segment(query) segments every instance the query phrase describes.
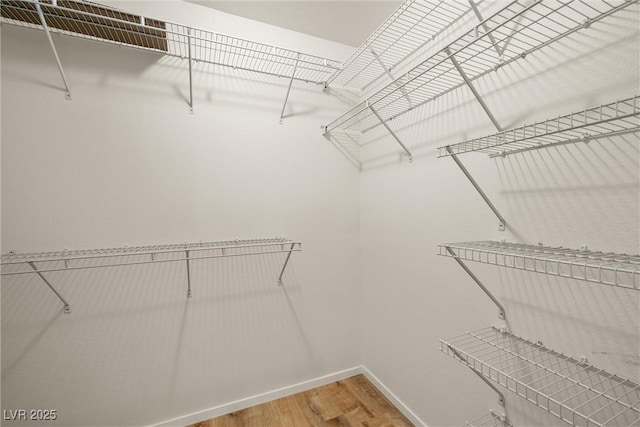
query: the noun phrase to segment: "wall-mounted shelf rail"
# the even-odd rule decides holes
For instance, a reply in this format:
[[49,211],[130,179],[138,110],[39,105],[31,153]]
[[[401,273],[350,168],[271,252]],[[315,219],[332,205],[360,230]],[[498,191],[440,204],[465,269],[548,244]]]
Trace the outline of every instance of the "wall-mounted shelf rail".
[[[71,0],[45,1],[41,0],[3,0],[1,10],[2,23],[46,31],[36,9],[40,7],[49,31],[79,38],[95,40],[140,49],[156,52],[194,62],[201,62],[323,85],[341,64],[337,61],[279,47],[173,23],[148,18],[87,1]],[[191,99],[190,108],[194,107]]]
[[460,260],[466,260],[546,274],[629,289],[640,290],[640,255],[632,255],[598,252],[565,248],[492,241],[479,241],[477,242],[447,243],[439,245],[439,255],[453,257]]
[[[555,0],[530,2],[522,0],[515,0],[412,69],[406,75],[401,76],[324,127],[326,133],[339,129],[366,132],[381,124],[372,112],[370,106],[387,122],[442,95],[465,85],[487,74],[528,55],[544,47],[627,7],[637,2],[624,0],[606,1],[577,0],[563,1]],[[464,71],[464,77],[459,71]]]
[[631,426],[640,424],[640,385],[589,364],[586,359],[578,360],[546,348],[540,343],[533,343],[504,331],[491,327],[445,340],[440,340],[440,350],[458,360],[489,380],[506,388],[569,424],[576,426]]
[[512,425],[504,415],[500,415],[492,410],[488,413],[472,420],[466,422],[460,427],[513,427]]
[[466,0],[405,0],[355,51],[339,70],[335,71],[333,75],[327,80],[327,85],[338,85],[366,91],[369,87],[386,79],[394,80],[398,77],[403,64],[415,57],[417,53],[436,38],[441,33],[472,10],[470,3]]
[[438,157],[457,155],[470,152],[481,152],[486,153],[491,157],[570,143],[583,142],[588,142],[592,139],[636,132],[640,131],[640,96],[636,95],[628,98],[610,103],[588,108],[565,115],[526,125],[490,135],[438,148]]
[[292,253],[301,251],[301,242],[283,238],[223,241],[128,247],[32,253],[10,253],[2,255],[1,262],[2,270],[0,276],[11,276],[27,274],[37,274],[65,305],[65,312],[69,312],[69,305],[42,273],[113,267],[172,262],[185,262],[187,267],[187,296],[191,297],[191,286],[190,267],[194,261],[208,259],[283,253],[287,254],[278,278],[278,284],[283,285],[282,279]]

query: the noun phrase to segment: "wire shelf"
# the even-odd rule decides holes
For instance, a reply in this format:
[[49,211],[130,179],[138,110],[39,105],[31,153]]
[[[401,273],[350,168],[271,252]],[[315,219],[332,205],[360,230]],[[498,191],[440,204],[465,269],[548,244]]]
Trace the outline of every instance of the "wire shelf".
[[269,254],[274,253],[287,253],[301,251],[301,242],[283,238],[260,239],[206,242],[145,246],[62,251],[33,253],[8,253],[1,257],[2,276],[37,273],[33,268],[27,269],[31,263],[47,263],[42,267],[37,269],[39,273],[80,269],[110,267],[165,262],[188,261],[226,257]]
[[474,419],[470,421],[466,421],[461,427],[513,427],[511,423],[508,421],[504,415],[500,415],[490,409],[489,413]]
[[519,152],[576,142],[588,142],[592,139],[640,131],[640,97],[635,95],[632,97],[601,105],[527,125],[486,136],[451,145],[438,148],[438,157],[461,154],[469,152],[480,152],[487,153],[491,157],[502,156]]
[[511,3],[412,69],[405,75],[395,80],[324,127],[328,133],[335,129],[349,129],[366,132],[381,124],[371,109],[374,108],[385,123],[466,84],[451,58],[455,58],[470,81],[477,79],[556,41],[596,22],[637,2],[622,0],[550,0],[530,2],[523,0],[516,0]]
[[[439,255],[453,257],[461,259],[557,276],[629,289],[640,290],[640,255],[631,255],[588,251],[538,245],[531,245],[491,241],[479,241],[477,242],[449,243],[439,245]],[[452,249],[453,254],[448,251]]]
[[[332,60],[287,49],[177,24],[155,20],[125,12],[90,2],[74,0],[60,0],[55,3],[41,1],[40,5],[50,31],[78,38],[94,40],[156,52],[184,59],[191,57],[195,61],[277,76],[291,78],[295,67],[294,79],[323,85],[340,65],[339,61]],[[35,29],[43,30],[36,11],[36,0],[3,0],[1,9],[2,23]]]
[[540,343],[533,343],[504,331],[491,327],[461,335],[447,340],[440,340],[440,350],[466,365],[484,377],[506,388],[531,402],[562,420],[574,426],[640,426],[640,385],[588,364],[586,360],[578,360],[546,348]]
[[465,0],[405,0],[358,48],[344,64],[342,68],[336,71],[327,81],[328,86],[333,84],[365,90],[370,86],[386,77],[393,80],[394,70],[418,53],[421,49],[430,43],[441,33],[468,13],[471,9],[469,2]]

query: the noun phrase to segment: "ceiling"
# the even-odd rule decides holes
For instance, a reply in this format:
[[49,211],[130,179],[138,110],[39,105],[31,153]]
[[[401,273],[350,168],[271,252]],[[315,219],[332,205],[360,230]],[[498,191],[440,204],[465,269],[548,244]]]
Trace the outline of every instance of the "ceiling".
[[235,15],[318,37],[352,46],[357,47],[400,5],[402,1],[321,1],[317,0],[279,1],[251,1],[237,0],[233,1],[203,0],[187,0],[187,1]]

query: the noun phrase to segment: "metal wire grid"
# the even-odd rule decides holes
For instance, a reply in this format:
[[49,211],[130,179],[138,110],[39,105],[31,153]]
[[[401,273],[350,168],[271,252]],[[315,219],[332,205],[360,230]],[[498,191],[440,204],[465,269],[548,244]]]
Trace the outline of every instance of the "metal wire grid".
[[466,84],[450,58],[455,58],[470,81],[474,80],[531,53],[628,6],[638,2],[623,0],[544,0],[538,0],[531,4],[524,0],[516,0],[511,3],[430,57],[401,77],[386,86],[326,126],[327,133],[337,128],[358,130],[364,132],[381,125],[369,107],[373,107],[384,121],[392,120],[409,111]]
[[[47,262],[46,266],[37,270],[41,272],[62,271],[78,269],[121,266],[165,262],[186,261],[215,258],[301,251],[301,242],[283,238],[240,240],[161,245],[63,251],[32,253],[9,253],[2,256],[1,264],[3,269],[1,276],[35,273],[34,269],[23,269],[31,263],[37,263]],[[18,264],[20,268],[10,267]]]
[[385,76],[393,80],[393,71],[427,44],[431,42],[442,32],[465,15],[471,10],[469,2],[465,0],[405,0],[358,48],[344,64],[342,68],[336,71],[327,81],[327,85],[335,84],[364,90]]
[[511,334],[491,327],[445,340],[440,340],[440,350],[470,367],[485,377],[501,385],[564,421],[575,426],[640,426],[640,386],[629,380],[590,365],[584,360],[577,360]]
[[640,131],[640,97],[636,96],[589,108],[553,118],[486,136],[443,147],[438,147],[438,157],[477,151],[487,153],[492,157],[506,155],[529,150],[569,143],[582,142],[588,142],[592,139]]
[[[51,31],[75,37],[94,40],[147,50],[156,51],[172,56],[202,62],[271,75],[291,78],[295,66],[294,80],[324,84],[334,71],[339,68],[340,62],[265,44],[204,30],[191,28],[183,25],[153,20],[138,16],[138,22],[132,22],[130,17],[134,15],[93,3],[74,0],[62,0],[54,4],[41,2],[41,8]],[[18,0],[12,1],[2,0],[2,23],[42,30],[41,22],[33,19],[36,1],[32,0]],[[60,21],[60,16],[64,16],[64,25],[50,25]],[[148,24],[152,22],[157,24],[152,27]],[[101,14],[95,14],[99,8]]]
[[[640,290],[640,255],[630,255],[587,251],[537,245],[531,245],[491,241],[479,241],[477,242],[449,243],[439,245],[439,255],[453,257],[461,259],[557,276],[629,289]],[[450,253],[447,248],[453,250],[454,254]]]
[[461,427],[513,427],[511,423],[508,421],[504,415],[499,415],[492,410],[490,410],[489,413],[482,416],[474,419],[470,421],[466,421]]

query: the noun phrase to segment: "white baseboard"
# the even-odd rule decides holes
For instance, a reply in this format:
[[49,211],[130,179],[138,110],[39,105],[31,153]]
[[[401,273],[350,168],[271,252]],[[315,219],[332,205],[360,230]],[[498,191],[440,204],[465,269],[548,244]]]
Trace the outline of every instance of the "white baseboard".
[[421,426],[426,427],[426,424],[414,413],[396,396],[374,375],[365,366],[359,366],[330,374],[310,380],[231,402],[186,415],[166,421],[154,425],[154,427],[182,427],[212,418],[234,412],[284,397],[297,393],[305,391],[341,380],[360,374],[364,375],[397,407],[399,411],[413,423],[416,427]]
[[358,366],[292,385],[224,404],[156,424],[155,427],[168,427],[185,426],[212,418],[241,410],[277,399],[308,390],[364,373],[362,367]]
[[417,427],[427,427],[427,425],[396,396],[372,373],[365,367],[361,365],[360,370],[370,382],[375,385],[378,390],[384,394],[403,415]]

